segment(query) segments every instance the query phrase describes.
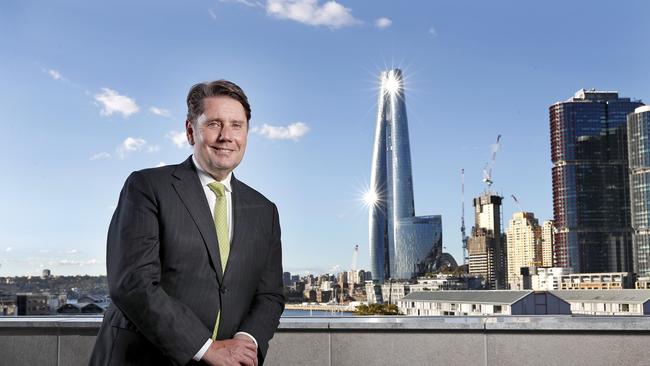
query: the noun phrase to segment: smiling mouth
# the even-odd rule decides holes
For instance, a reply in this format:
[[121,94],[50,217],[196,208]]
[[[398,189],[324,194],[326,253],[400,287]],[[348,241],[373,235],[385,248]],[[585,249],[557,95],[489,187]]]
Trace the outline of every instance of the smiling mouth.
[[219,153],[229,153],[234,151],[235,150],[224,148],[213,147],[214,150]]

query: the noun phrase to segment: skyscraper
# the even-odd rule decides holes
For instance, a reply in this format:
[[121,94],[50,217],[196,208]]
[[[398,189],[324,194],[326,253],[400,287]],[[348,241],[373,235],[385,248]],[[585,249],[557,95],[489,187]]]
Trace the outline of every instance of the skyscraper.
[[511,289],[521,289],[513,287],[512,283],[519,283],[521,278],[521,267],[537,267],[542,265],[542,229],[533,213],[529,212],[515,212],[506,230],[507,268],[507,280],[511,285]]
[[475,222],[468,241],[469,273],[483,277],[487,288],[492,289],[505,289],[506,251],[503,244],[503,239],[501,233],[501,211],[502,197],[497,195],[493,195],[490,191],[486,191],[473,200],[473,204],[475,212]]
[[421,272],[436,269],[438,260],[442,254],[442,238],[441,215],[415,217],[409,136],[404,95],[403,73],[397,68],[380,73],[381,88],[379,93],[377,118],[371,172],[370,195],[373,201],[369,213],[369,236],[372,276],[375,283],[382,283],[389,279],[409,279]]
[[543,222],[542,227],[542,267],[553,267],[553,256],[554,230],[553,220],[548,220]]
[[638,277],[650,277],[650,106],[643,106],[637,108],[627,116],[628,149],[629,159],[631,217],[633,245],[633,261],[634,271]]
[[619,97],[617,92],[586,90],[582,89],[572,98],[564,102],[558,102],[549,107],[550,117],[554,220],[556,228],[554,254],[555,266],[570,267],[576,272],[619,272],[632,270],[632,252],[629,197],[626,131],[626,116],[643,103]]

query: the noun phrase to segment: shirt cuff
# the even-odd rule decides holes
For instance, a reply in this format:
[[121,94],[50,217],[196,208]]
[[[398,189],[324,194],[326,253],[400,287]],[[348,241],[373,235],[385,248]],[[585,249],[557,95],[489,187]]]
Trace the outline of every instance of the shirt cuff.
[[200,361],[211,345],[213,341],[209,338],[205,343],[201,349],[197,352],[193,358],[193,360],[198,361]]
[[244,335],[248,337],[253,341],[256,346],[256,348],[258,348],[258,344],[255,338],[250,334],[246,332],[240,331],[235,334],[235,336],[240,334]]

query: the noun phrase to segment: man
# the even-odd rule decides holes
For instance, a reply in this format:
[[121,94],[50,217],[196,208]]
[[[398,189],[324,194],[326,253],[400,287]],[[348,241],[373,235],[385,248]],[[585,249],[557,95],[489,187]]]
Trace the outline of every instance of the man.
[[232,172],[242,160],[246,147],[250,116],[250,108],[246,95],[237,85],[224,80],[194,85],[187,96],[188,114],[185,128],[188,140],[194,151],[193,155],[181,164],[133,172],[126,181],[110,225],[107,243],[107,276],[112,303],[105,315],[90,361],[90,365],[182,365],[199,362],[211,365],[257,365],[262,363],[284,307],[281,255],[280,230],[276,206],[259,193],[236,179]]

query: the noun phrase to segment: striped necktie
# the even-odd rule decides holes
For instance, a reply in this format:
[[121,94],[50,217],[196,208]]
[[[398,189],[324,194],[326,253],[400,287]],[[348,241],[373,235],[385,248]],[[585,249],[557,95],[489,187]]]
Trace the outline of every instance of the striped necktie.
[[[225,187],[222,183],[216,182],[212,182],[207,186],[217,195],[214,210],[214,222],[218,241],[222,271],[224,274],[230,250],[229,228],[227,210],[227,204],[225,192]],[[212,339],[216,339],[220,320],[220,310],[218,313],[213,332]]]

